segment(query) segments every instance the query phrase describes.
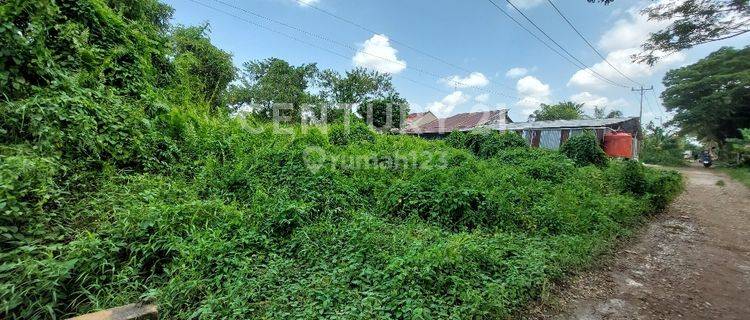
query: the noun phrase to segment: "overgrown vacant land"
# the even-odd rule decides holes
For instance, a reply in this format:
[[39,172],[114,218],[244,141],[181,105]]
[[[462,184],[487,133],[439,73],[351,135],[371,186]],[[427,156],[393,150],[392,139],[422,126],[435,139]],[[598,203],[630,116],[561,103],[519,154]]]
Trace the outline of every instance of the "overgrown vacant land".
[[[2,298],[7,318],[27,318],[74,314],[154,298],[165,318],[273,317],[294,316],[389,317],[503,316],[511,313],[568,271],[585,265],[623,236],[647,214],[660,208],[679,190],[678,174],[647,169],[635,163],[612,162],[602,167],[579,167],[559,153],[523,148],[504,150],[483,158],[443,144],[403,136],[364,135],[369,138],[335,146],[317,128],[291,135],[273,134],[270,126],[258,134],[246,131],[239,120],[192,116],[174,110],[160,118],[171,125],[159,132],[170,138],[171,145],[156,144],[139,151],[122,150],[133,159],[126,168],[116,161],[86,162],[80,153],[70,159],[66,157],[85,144],[56,126],[44,126],[67,139],[60,148],[74,148],[56,157],[36,151],[32,140],[3,146],[1,167],[4,220]],[[353,166],[330,160],[335,159],[366,159],[379,165]],[[418,167],[390,160],[395,154],[412,154]],[[161,151],[164,160],[149,159],[139,163],[138,156]],[[148,136],[127,136],[129,146],[140,146]],[[313,145],[317,159],[304,151]],[[26,108],[31,117],[42,109]],[[319,164],[318,170],[307,169],[309,163]]]
[[272,318],[438,318],[505,317],[537,297],[552,282],[591,262],[646,217],[664,207],[681,188],[678,173],[645,168],[637,162],[606,161],[591,137],[583,135],[564,146],[566,154],[527,148],[517,135],[455,135],[446,141],[427,141],[412,137],[376,134],[361,123],[315,127],[284,127],[292,133],[276,132],[266,121],[231,118],[222,107],[222,92],[212,91],[228,84],[205,70],[200,57],[222,58],[199,30],[166,33],[166,9],[154,1],[36,1],[9,0],[0,4],[3,70],[0,79],[4,92],[0,112],[0,319],[58,318],[145,300],[157,303],[163,319]]

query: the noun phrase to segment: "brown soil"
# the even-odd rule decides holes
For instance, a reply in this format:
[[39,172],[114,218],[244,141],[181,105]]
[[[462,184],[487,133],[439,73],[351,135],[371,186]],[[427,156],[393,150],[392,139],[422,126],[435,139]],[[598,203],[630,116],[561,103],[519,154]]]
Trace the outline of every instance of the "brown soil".
[[695,167],[680,169],[686,179],[686,189],[663,215],[659,216],[634,239],[633,243],[622,246],[605,266],[599,269],[581,274],[565,285],[553,289],[550,301],[532,308],[530,318],[535,319],[750,319],[750,191],[745,186],[714,170]]

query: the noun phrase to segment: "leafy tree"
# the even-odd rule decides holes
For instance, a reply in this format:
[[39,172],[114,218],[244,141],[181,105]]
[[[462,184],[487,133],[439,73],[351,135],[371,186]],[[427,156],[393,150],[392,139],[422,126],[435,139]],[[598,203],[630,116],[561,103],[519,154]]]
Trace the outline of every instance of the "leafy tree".
[[529,118],[535,121],[566,120],[582,119],[584,116],[583,108],[584,104],[580,103],[569,102],[561,102],[553,105],[543,104],[540,105],[540,109],[535,111]]
[[674,166],[680,166],[685,164],[683,157],[683,153],[685,149],[685,143],[684,139],[677,135],[669,132],[663,127],[656,126],[651,121],[646,127],[640,156],[643,161],[647,163]]
[[741,138],[733,138],[727,139],[729,146],[728,150],[730,154],[733,154],[732,159],[736,164],[748,163],[750,152],[750,128],[745,128],[739,130],[741,134]]
[[209,30],[208,23],[201,26],[189,27],[178,27],[173,31],[171,39],[174,47],[175,62],[178,67],[178,73],[181,80],[186,79],[187,91],[195,92],[201,100],[209,103],[212,107],[216,107],[220,104],[228,85],[235,77],[236,71],[232,61],[232,55],[214,46],[210,41],[207,34]]
[[409,107],[407,101],[396,94],[387,97],[370,100],[358,106],[357,113],[370,124],[376,128],[387,131],[393,128],[401,128],[401,126],[409,112]]
[[[340,104],[363,104],[372,102],[373,107],[379,107],[383,104],[375,101],[382,100],[386,101],[391,97],[398,97],[398,93],[396,92],[390,75],[362,68],[355,68],[342,75],[335,71],[331,70],[326,70],[321,73],[320,78],[320,82],[322,89],[322,97],[332,106]],[[331,108],[327,114],[328,120],[334,122],[343,119],[343,114],[342,110]],[[320,117],[320,110],[315,110],[316,116]],[[384,113],[384,109],[374,113]],[[394,117],[394,121],[400,118]]]
[[396,93],[390,75],[369,70],[365,68],[355,68],[342,75],[332,70],[326,70],[322,72],[320,77],[321,85],[325,97],[335,103],[360,103],[379,98],[384,98],[392,95]]
[[247,62],[243,64],[244,74],[240,85],[230,88],[232,100],[229,101],[236,105],[251,105],[254,113],[264,119],[270,119],[274,116],[273,111],[273,104],[291,104],[291,111],[280,109],[279,116],[291,116],[294,121],[299,120],[302,115],[302,106],[309,103],[317,103],[319,99],[307,91],[308,87],[315,82],[318,71],[316,64],[304,64],[296,67],[281,59],[273,58],[269,59]]
[[662,94],[664,105],[667,110],[677,112],[670,124],[678,126],[683,134],[695,134],[700,140],[707,139],[716,140],[722,144],[725,139],[739,137],[738,129],[750,127],[750,48],[739,49],[729,48],[722,48],[694,64],[677,69],[668,72],[663,80],[666,89]]
[[593,117],[596,119],[600,119],[619,118],[623,117],[623,113],[621,111],[617,110],[613,110],[608,113],[606,112],[606,108],[604,107],[594,107],[594,112]]
[[[651,34],[646,43],[642,45],[643,52],[634,56],[634,60],[652,65],[666,54],[672,53],[691,48],[697,45],[718,41],[734,37],[750,32],[750,0],[687,0],[685,1],[662,1],[643,10],[642,14],[647,15],[650,20],[659,21],[668,21],[672,23],[662,30]],[[586,0],[591,3],[598,2],[609,4],[615,0]]]
[[642,46],[644,51],[636,57],[637,61],[644,62],[652,65],[663,55],[691,48],[698,45],[726,39],[750,32],[750,0],[688,0],[683,2],[675,1],[664,1],[659,4],[646,8],[643,12],[650,20],[663,21],[673,21],[670,25],[662,30],[651,34],[649,40]]

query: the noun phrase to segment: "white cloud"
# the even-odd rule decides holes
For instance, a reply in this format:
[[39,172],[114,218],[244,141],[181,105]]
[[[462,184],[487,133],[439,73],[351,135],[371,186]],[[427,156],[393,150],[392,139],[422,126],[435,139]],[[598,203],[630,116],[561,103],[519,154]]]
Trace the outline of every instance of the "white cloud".
[[673,23],[676,19],[656,20],[649,20],[648,16],[641,13],[644,9],[657,6],[666,6],[672,8],[682,5],[686,0],[658,0],[650,2],[643,1],[628,9],[623,12],[617,10],[613,11],[613,15],[620,15],[622,12],[626,17],[617,20],[612,28],[603,34],[598,43],[599,47],[607,51],[615,51],[617,50],[638,47],[648,39],[651,33],[661,30]]
[[[542,3],[545,0],[514,0],[513,2],[518,8],[525,9],[531,8],[536,6]],[[509,3],[509,5],[508,6],[512,8]]]
[[488,102],[490,97],[489,94],[485,93],[486,94],[481,94],[475,97],[475,101],[481,104],[484,104]]
[[489,84],[489,79],[483,74],[479,72],[473,72],[465,77],[461,77],[456,75],[438,80],[445,85],[450,87],[459,88],[479,87],[483,87]]
[[461,91],[455,91],[442,99],[441,101],[431,102],[433,103],[428,104],[427,109],[431,111],[439,118],[445,117],[451,114],[451,113],[456,107],[465,103],[470,100],[470,96],[466,95]]
[[[631,56],[639,52],[639,48],[630,48],[612,52],[607,55],[607,60],[616,68],[628,77],[637,81],[651,76],[656,72],[665,69],[671,65],[683,61],[685,57],[684,53],[679,53],[663,56],[655,66],[651,67],[646,64],[632,62]],[[592,74],[595,72],[607,78],[620,83],[630,83],[626,79],[604,61],[602,61],[586,69],[577,71],[569,80],[568,86],[574,86],[586,90],[600,90],[606,88],[611,85]]]
[[527,76],[518,80],[516,87],[518,94],[521,98],[516,104],[518,106],[522,109],[521,112],[524,115],[528,115],[538,108],[541,103],[550,103],[551,99],[551,90],[549,85],[545,84],[538,79],[532,76]]
[[549,96],[551,92],[549,85],[543,83],[538,79],[532,76],[526,76],[518,81],[516,87],[518,93],[524,96]]
[[509,78],[517,78],[522,77],[528,74],[529,70],[525,68],[521,67],[515,67],[510,69],[506,72],[505,76]]
[[380,34],[375,34],[363,44],[361,49],[356,53],[352,60],[354,65],[358,67],[363,67],[375,70],[384,73],[395,74],[399,73],[405,69],[407,65],[405,61],[397,59],[397,50],[391,46],[388,36]]
[[[597,77],[594,72],[606,78],[616,82],[628,85],[633,84],[611,67],[607,61],[620,71],[626,76],[637,81],[641,81],[670,66],[686,59],[685,54],[679,53],[665,56],[653,67],[632,61],[632,55],[637,54],[641,51],[640,47],[648,38],[651,33],[662,29],[671,23],[670,21],[650,21],[647,16],[640,14],[646,1],[623,12],[625,17],[617,20],[611,28],[603,34],[598,42],[598,46],[606,52],[608,52],[606,61],[600,61],[587,69],[578,71],[569,79],[568,86],[574,86],[587,91],[601,90],[612,86]],[[668,4],[673,4],[684,0],[659,0],[649,5]]]
[[588,92],[580,92],[580,93],[570,96],[570,100],[577,103],[583,103],[585,109],[592,110],[596,107],[603,107],[611,109],[623,108],[628,106],[630,104],[625,100],[621,98],[614,100]]
[[603,34],[597,45],[608,52],[638,47],[646,41],[651,33],[662,29],[672,23],[666,20],[662,21],[650,21],[647,16],[640,14],[641,8],[633,7],[627,10],[626,17],[616,21],[614,27]]

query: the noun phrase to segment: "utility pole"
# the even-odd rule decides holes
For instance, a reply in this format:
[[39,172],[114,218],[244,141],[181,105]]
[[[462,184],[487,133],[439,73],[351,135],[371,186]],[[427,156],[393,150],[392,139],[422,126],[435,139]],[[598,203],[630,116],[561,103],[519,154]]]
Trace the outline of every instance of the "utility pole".
[[[640,88],[632,88],[631,91],[638,91],[640,94],[640,99],[639,120],[639,124],[640,126],[639,131],[641,131],[643,126],[642,125],[643,119],[642,121],[643,109],[643,100],[645,91],[653,90],[653,85],[649,87],[651,88],[645,88],[641,85]],[[637,159],[640,157],[640,152],[641,147],[637,137],[634,141],[636,142],[636,153],[634,158]]]
[[652,85],[650,88],[645,88],[642,86],[639,88],[633,88],[630,90],[636,92],[636,91],[640,92],[640,103],[639,120],[641,123],[642,125],[643,105],[643,99],[645,91],[653,90],[654,89]]

